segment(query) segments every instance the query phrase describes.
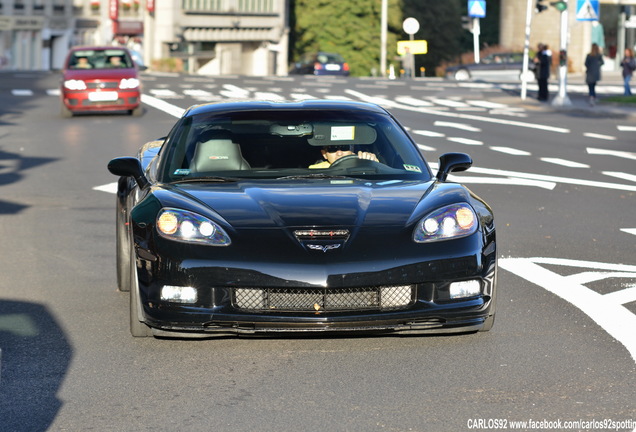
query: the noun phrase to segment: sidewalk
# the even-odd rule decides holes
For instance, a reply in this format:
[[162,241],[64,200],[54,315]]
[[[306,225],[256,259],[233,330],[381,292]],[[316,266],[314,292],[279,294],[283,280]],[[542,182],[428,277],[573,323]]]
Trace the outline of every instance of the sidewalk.
[[[611,102],[603,102],[603,98],[610,94],[602,91],[606,88],[611,87],[612,95],[622,95],[623,81],[620,71],[603,71],[602,79],[597,86],[598,101],[594,106],[590,106],[584,74],[568,74],[566,92],[571,105],[554,105],[554,99],[558,94],[559,85],[558,80],[553,76],[549,82],[550,98],[548,102],[541,102],[536,99],[536,82],[529,83],[526,100],[522,100],[519,91],[517,99],[507,95],[507,103],[514,105],[521,106],[527,109],[534,109],[552,112],[567,112],[595,117],[627,117],[636,121],[636,104],[623,104]],[[636,83],[633,78],[634,87],[636,87]],[[634,94],[636,94],[636,88],[633,88]]]

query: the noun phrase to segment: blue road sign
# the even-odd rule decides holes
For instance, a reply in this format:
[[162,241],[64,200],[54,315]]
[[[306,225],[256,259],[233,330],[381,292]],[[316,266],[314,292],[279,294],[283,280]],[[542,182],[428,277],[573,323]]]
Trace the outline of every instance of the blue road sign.
[[599,20],[600,0],[577,0],[576,15],[576,19],[579,21],[595,21]]
[[468,0],[468,16],[474,18],[485,18],[486,14],[486,0]]

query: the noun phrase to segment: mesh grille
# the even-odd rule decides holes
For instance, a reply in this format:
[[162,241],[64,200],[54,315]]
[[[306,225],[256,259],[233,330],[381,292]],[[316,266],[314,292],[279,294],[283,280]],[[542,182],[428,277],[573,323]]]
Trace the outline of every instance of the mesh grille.
[[240,309],[255,311],[269,311],[273,310],[288,311],[333,311],[371,309],[393,309],[406,307],[413,303],[415,288],[411,285],[405,286],[372,287],[356,288],[326,289],[274,289],[240,288],[234,289],[234,306]]

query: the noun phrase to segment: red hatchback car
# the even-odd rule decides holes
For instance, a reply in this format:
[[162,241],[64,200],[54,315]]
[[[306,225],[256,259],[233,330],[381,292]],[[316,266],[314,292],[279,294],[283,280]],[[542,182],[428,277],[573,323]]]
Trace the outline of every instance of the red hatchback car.
[[130,53],[125,47],[75,47],[71,49],[65,60],[61,85],[61,115],[68,118],[77,113],[125,111],[135,116],[143,114],[141,103],[141,82],[139,78],[139,68],[134,62]]

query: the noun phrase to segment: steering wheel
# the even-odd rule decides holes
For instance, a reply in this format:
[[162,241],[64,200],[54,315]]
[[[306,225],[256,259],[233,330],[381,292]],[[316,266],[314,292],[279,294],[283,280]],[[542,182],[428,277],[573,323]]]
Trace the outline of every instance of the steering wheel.
[[358,156],[354,154],[350,154],[352,155],[347,155],[340,158],[333,162],[330,167],[335,167],[339,165],[349,165],[345,163],[343,163],[347,161],[360,160]]

